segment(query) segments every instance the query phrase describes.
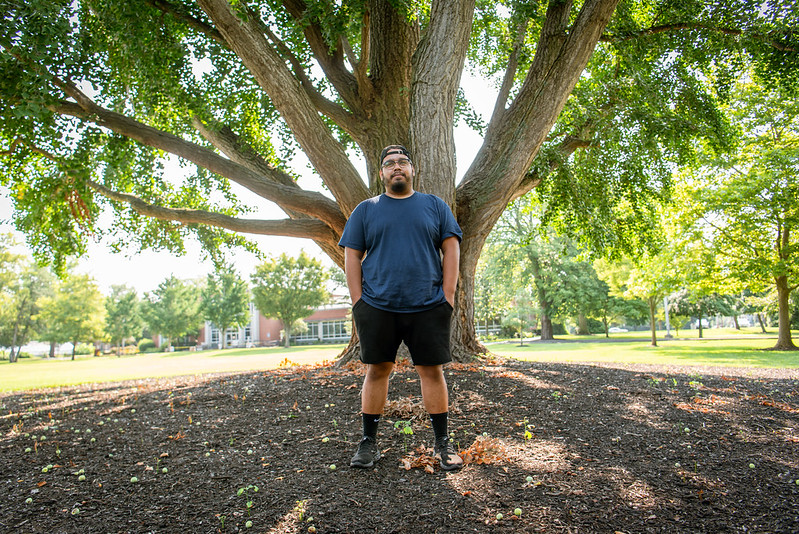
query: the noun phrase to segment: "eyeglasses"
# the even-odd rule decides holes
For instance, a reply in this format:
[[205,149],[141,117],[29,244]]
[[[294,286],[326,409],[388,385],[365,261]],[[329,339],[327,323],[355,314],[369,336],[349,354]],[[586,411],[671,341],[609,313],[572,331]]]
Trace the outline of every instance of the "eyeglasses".
[[397,165],[403,168],[406,168],[411,165],[411,160],[403,158],[396,160],[388,160],[384,161],[381,165],[383,169],[390,169]]

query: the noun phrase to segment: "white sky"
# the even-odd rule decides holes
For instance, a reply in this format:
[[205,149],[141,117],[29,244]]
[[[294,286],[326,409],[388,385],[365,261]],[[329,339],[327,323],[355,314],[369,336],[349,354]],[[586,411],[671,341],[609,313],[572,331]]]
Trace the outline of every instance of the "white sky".
[[[155,289],[160,282],[171,275],[182,279],[203,278],[213,270],[212,262],[203,259],[199,244],[193,241],[186,241],[186,255],[177,257],[167,252],[145,251],[137,254],[135,247],[125,253],[113,254],[108,247],[108,240],[90,244],[88,254],[78,261],[78,271],[93,276],[103,293],[107,295],[112,285],[126,285],[136,288],[140,294]],[[329,265],[333,264],[312,240],[269,236],[247,236],[257,243],[264,254],[277,255],[284,253],[295,256],[302,250]],[[496,92],[486,80],[473,78],[464,72],[462,85],[471,104],[484,120],[488,122],[496,97]],[[458,126],[455,132],[456,151],[458,160],[458,180],[465,173],[482,142],[481,137],[466,126]],[[12,206],[6,190],[0,188],[0,233],[16,233],[19,242],[24,242],[24,237],[16,232],[11,224]],[[260,260],[256,256],[243,250],[236,250],[233,262],[240,275],[247,280]],[[286,217],[275,205],[262,205],[256,213],[248,214],[244,217],[273,219]],[[307,168],[307,161],[301,153],[292,166],[298,173]],[[316,178],[310,177],[300,180],[300,185],[307,189],[317,189]],[[241,188],[246,198],[251,198],[255,206],[265,201]],[[355,161],[357,168],[365,176],[365,162]]]

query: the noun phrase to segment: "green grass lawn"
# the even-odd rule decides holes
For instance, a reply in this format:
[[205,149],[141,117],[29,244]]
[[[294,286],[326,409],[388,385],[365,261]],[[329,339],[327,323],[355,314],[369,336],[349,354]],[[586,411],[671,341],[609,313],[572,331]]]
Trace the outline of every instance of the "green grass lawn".
[[285,361],[298,364],[308,364],[334,360],[346,345],[295,346],[288,349],[280,347],[266,348],[214,350],[195,352],[181,352],[157,353],[118,357],[112,355],[99,357],[80,356],[74,361],[63,359],[25,358],[16,363],[0,362],[0,392],[101,382],[108,382],[155,377],[163,377],[225,372],[253,371],[278,368]]
[[[490,351],[502,356],[533,361],[645,363],[668,365],[799,368],[799,352],[786,353],[762,350],[774,346],[777,335],[772,331],[765,335],[759,334],[755,328],[738,332],[734,330],[706,329],[704,339],[698,339],[696,331],[679,331],[679,339],[663,340],[664,331],[658,333],[658,347],[649,346],[649,332],[631,332],[614,334],[606,341],[604,335],[586,336],[557,336],[560,343],[527,343],[521,348],[518,341],[486,345]],[[204,374],[219,372],[241,372],[274,369],[283,363],[310,364],[334,360],[343,349],[345,345],[320,345],[314,346],[261,348],[143,354],[118,358],[114,356],[82,356],[73,361],[66,359],[51,360],[40,358],[23,359],[16,363],[0,362],[0,391],[11,391],[146,378]]]
[[799,367],[799,352],[765,351],[776,343],[776,335],[773,331],[765,335],[756,333],[754,329],[742,332],[719,329],[705,329],[703,339],[697,337],[697,332],[680,330],[680,338],[666,340],[663,332],[658,332],[658,347],[650,347],[649,332],[632,332],[613,334],[608,341],[603,335],[585,336],[555,336],[561,342],[550,343],[532,342],[520,347],[518,341],[487,345],[489,350],[499,355],[533,361],[642,363],[673,365],[792,368]]

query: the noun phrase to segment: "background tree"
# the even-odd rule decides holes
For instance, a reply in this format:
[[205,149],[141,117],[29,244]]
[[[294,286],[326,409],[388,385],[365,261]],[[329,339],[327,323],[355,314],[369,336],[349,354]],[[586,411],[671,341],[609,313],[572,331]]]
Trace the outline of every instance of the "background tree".
[[604,258],[597,259],[594,263],[595,271],[599,279],[608,285],[608,293],[602,306],[601,311],[606,331],[606,337],[609,337],[608,333],[609,323],[614,320],[622,321],[626,324],[636,326],[649,323],[649,304],[644,300],[630,295],[627,284],[631,277],[631,272],[635,266],[629,258],[622,257],[612,262]]
[[208,275],[205,286],[202,291],[202,311],[204,318],[212,323],[219,329],[222,348],[227,348],[227,338],[226,333],[228,328],[238,328],[246,324],[249,320],[249,313],[250,293],[246,281],[240,277],[231,265],[218,269],[216,273]]
[[486,265],[491,267],[491,290],[500,294],[511,294],[515,291],[528,288],[534,296],[541,324],[541,340],[554,340],[553,319],[572,317],[583,317],[584,326],[587,330],[587,317],[598,315],[603,295],[607,292],[607,286],[598,279],[591,263],[578,258],[578,251],[572,239],[556,233],[556,229],[542,225],[543,204],[535,197],[528,195],[509,205],[487,240]]
[[522,290],[518,293],[514,299],[513,306],[502,319],[502,323],[503,327],[518,335],[520,342],[520,346],[524,346],[525,335],[532,332],[536,325],[539,311],[533,298]]
[[55,345],[66,342],[72,342],[73,347],[71,356],[74,361],[77,348],[80,342],[92,343],[102,338],[105,312],[103,296],[93,279],[87,275],[70,273],[56,284],[55,295],[41,299],[40,319],[44,326],[43,338],[51,343],[51,357]]
[[686,169],[684,189],[680,190],[680,198],[708,250],[720,261],[722,269],[740,282],[740,286],[756,292],[772,287],[776,289],[779,320],[779,333],[775,350],[797,350],[791,338],[789,298],[791,293],[799,284],[799,104],[795,98],[778,89],[770,89],[757,84],[749,77],[734,87],[728,113],[739,132],[739,143],[734,153],[717,155],[708,149],[700,165]]
[[706,294],[701,291],[692,292],[687,289],[682,289],[669,296],[668,304],[672,313],[678,316],[693,318],[697,318],[698,330],[698,337],[703,338],[703,321],[714,315],[723,315],[728,316],[733,313],[732,298],[729,296],[720,295],[716,293]]
[[328,293],[325,287],[329,275],[319,260],[312,258],[303,251],[297,259],[282,254],[278,257],[266,261],[257,267],[251,278],[253,298],[256,306],[264,316],[277,318],[282,321],[284,332],[284,345],[289,348],[292,326],[296,320],[307,317],[314,309],[327,301]]
[[38,316],[40,309],[40,299],[52,293],[53,278],[49,271],[37,265],[25,256],[12,252],[17,242],[10,236],[0,236],[0,346],[9,347],[9,362],[13,363],[17,361],[21,347],[36,336],[40,326]]
[[105,320],[105,331],[110,340],[117,345],[117,355],[120,356],[127,340],[141,335],[144,323],[142,316],[141,303],[135,289],[125,286],[112,286],[110,295],[105,300],[106,315]]
[[[484,349],[473,336],[473,276],[486,238],[508,202],[543,184],[554,208],[548,218],[578,232],[597,249],[638,247],[651,235],[645,217],[669,189],[670,172],[664,158],[682,156],[692,137],[707,136],[723,144],[724,128],[703,80],[712,79],[722,86],[742,63],[754,63],[774,80],[796,84],[797,38],[794,0],[709,2],[555,1],[549,3],[450,1],[413,2],[288,0],[248,4],[223,0],[3,1],[0,34],[0,174],[16,207],[15,221],[37,254],[62,265],[66,256],[85,253],[88,237],[114,233],[117,247],[128,241],[183,252],[183,239],[193,234],[219,262],[221,245],[246,245],[239,232],[310,238],[341,267],[344,257],[336,244],[348,216],[359,201],[381,191],[377,170],[380,147],[397,142],[409,145],[418,166],[417,190],[437,194],[452,207],[464,232],[453,332],[454,357],[460,360]],[[476,117],[460,93],[460,79],[468,57],[470,64],[495,80],[499,98],[487,123]],[[483,143],[457,185],[453,125],[459,118],[480,129]],[[231,185],[236,184],[282,208],[288,219],[275,220],[241,217],[250,208]],[[289,161],[301,149],[320,180],[311,191],[298,186]],[[197,167],[179,183],[164,178],[164,153]],[[367,176],[360,176],[349,155],[365,160]],[[103,227],[99,213],[107,208],[114,216],[110,227]]]
[[174,275],[166,279],[152,292],[147,294],[143,305],[145,321],[152,332],[166,337],[166,347],[170,347],[172,342],[185,335],[196,333],[202,324],[201,303],[201,290],[195,282],[177,279]]

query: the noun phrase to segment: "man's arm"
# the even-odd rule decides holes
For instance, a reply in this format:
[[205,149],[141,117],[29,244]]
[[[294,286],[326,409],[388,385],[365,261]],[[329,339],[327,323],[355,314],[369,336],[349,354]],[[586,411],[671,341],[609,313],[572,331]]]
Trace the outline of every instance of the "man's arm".
[[345,273],[347,285],[350,293],[351,299],[353,305],[361,298],[362,292],[362,271],[361,262],[365,252],[353,248],[345,247]]
[[443,279],[443,289],[446,300],[454,307],[455,301],[455,294],[459,271],[460,247],[460,243],[457,237],[452,236],[445,239],[442,243],[441,248],[443,255],[442,261]]

